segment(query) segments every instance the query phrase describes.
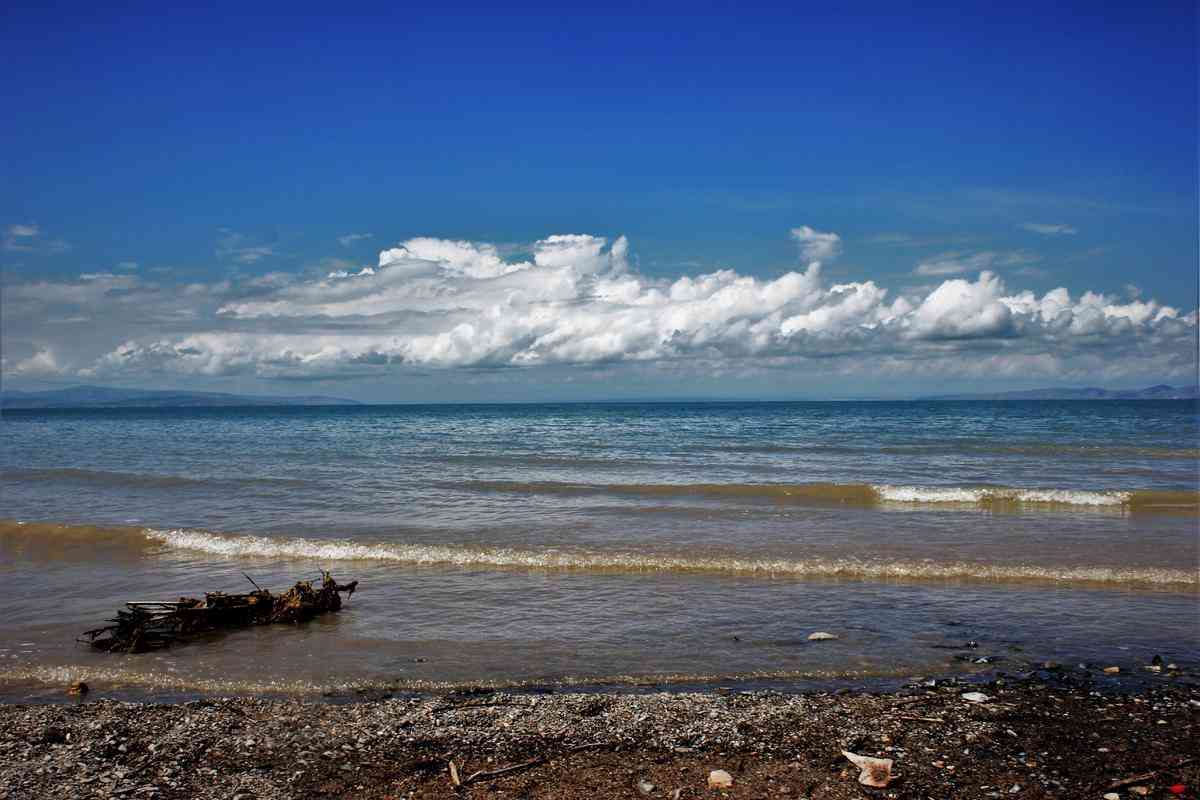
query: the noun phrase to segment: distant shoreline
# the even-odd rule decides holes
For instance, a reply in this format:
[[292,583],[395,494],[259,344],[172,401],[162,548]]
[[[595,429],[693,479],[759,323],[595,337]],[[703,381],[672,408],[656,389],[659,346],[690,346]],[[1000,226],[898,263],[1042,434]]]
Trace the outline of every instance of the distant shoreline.
[[604,399],[588,400],[469,402],[387,401],[364,402],[346,398],[317,395],[289,396],[261,396],[214,392],[129,389],[85,385],[36,392],[10,391],[0,393],[0,407],[4,410],[71,409],[231,408],[387,406],[606,405],[760,404],[862,402],[897,403],[909,402],[1115,400],[1200,400],[1200,386],[1173,386],[1161,384],[1137,390],[1117,390],[1092,387],[1078,388],[1049,388],[1003,392],[942,394],[900,398],[853,397],[777,399],[687,398]]

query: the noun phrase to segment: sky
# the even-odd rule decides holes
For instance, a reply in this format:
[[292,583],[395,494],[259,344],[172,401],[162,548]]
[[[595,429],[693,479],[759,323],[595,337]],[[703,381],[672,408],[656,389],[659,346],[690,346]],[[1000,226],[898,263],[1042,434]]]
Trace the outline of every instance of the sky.
[[342,396],[360,400],[435,401],[853,397],[1086,385],[1122,387],[1197,381],[1197,12],[1195,3],[1084,4],[762,6],[749,4],[439,5],[245,6],[216,3],[202,9],[71,4],[8,5],[0,42],[0,85],[7,121],[0,128],[0,375],[5,389],[40,389],[79,384]]

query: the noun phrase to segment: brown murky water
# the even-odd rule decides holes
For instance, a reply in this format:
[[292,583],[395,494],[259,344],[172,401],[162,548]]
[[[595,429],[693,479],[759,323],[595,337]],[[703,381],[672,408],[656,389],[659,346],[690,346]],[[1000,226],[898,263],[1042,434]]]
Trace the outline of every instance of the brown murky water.
[[[0,495],[0,578],[8,588],[0,628],[0,697],[51,697],[71,678],[134,695],[177,696],[195,693],[320,692],[360,686],[422,689],[467,684],[773,681],[782,686],[1005,668],[1015,671],[1042,660],[1144,663],[1153,654],[1188,665],[1200,663],[1196,406],[1190,403],[930,403],[416,407],[324,409],[237,409],[4,413]],[[321,569],[362,585],[345,611],[303,627],[242,630],[158,653],[118,657],[90,651],[74,637],[105,620],[123,601],[246,589],[243,572],[276,589]],[[808,642],[815,629],[836,632],[837,641]]]

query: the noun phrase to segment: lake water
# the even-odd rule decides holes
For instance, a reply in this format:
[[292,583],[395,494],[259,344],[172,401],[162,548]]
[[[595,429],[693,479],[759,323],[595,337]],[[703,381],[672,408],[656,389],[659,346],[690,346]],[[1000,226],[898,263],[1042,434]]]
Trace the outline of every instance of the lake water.
[[[427,689],[465,685],[671,684],[706,686],[751,682],[787,687],[1023,668],[1042,661],[1115,663],[1135,670],[1152,656],[1200,667],[1199,419],[1194,401],[986,402],[522,405],[5,411],[0,426],[0,578],[6,588],[0,631],[0,698],[50,698],[77,677],[117,695],[342,691],[352,686]],[[120,656],[94,652],[74,638],[105,621],[123,602],[250,589],[243,572],[270,589],[317,577],[322,568],[361,587],[343,611],[300,627],[274,626],[235,631],[160,652]],[[817,630],[836,633],[836,641],[809,642]]]

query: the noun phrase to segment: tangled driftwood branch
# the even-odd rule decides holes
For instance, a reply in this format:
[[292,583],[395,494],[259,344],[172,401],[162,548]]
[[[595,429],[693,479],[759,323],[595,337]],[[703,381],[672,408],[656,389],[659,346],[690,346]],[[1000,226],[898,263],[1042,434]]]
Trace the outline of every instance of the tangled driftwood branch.
[[206,593],[203,600],[182,597],[177,601],[130,601],[107,626],[85,632],[80,640],[98,649],[110,652],[136,653],[167,647],[192,635],[209,631],[262,624],[303,622],[319,614],[340,610],[342,602],[341,593],[351,596],[357,588],[358,581],[343,585],[337,584],[330,573],[322,571],[321,585],[317,589],[308,581],[299,582],[285,592],[277,595],[261,588],[246,576],[257,589],[247,594]]

